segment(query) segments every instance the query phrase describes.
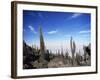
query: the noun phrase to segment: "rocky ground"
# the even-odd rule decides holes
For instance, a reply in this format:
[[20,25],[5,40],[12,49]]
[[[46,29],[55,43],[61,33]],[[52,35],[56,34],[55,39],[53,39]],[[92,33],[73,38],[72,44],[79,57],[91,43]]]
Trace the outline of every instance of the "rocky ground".
[[72,58],[70,56],[66,55],[61,55],[63,54],[59,55],[55,55],[51,53],[48,51],[47,51],[44,53],[40,54],[40,50],[38,48],[38,50],[33,48],[29,46],[24,42],[23,45],[23,69],[31,69],[46,68],[51,68],[66,67],[71,67],[86,66],[90,66],[90,60],[84,61],[83,59],[81,62],[80,56],[74,59],[74,64],[72,64]]

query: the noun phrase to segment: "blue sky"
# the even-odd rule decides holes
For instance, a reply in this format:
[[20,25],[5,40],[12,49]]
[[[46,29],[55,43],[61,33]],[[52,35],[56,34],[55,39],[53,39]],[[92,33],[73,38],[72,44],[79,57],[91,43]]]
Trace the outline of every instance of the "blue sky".
[[42,11],[35,11],[27,10],[23,10],[23,38],[27,44],[32,45],[37,45],[39,48],[39,33],[38,29],[40,25],[42,29],[45,42],[45,46],[49,49],[53,48],[57,49],[61,47],[61,46],[65,48],[67,46],[68,48],[69,44],[70,38],[72,36],[75,41],[77,45],[77,47],[84,45],[88,45],[86,44],[90,43],[91,35],[90,37],[91,33],[91,15],[88,13],[66,12],[58,12]]

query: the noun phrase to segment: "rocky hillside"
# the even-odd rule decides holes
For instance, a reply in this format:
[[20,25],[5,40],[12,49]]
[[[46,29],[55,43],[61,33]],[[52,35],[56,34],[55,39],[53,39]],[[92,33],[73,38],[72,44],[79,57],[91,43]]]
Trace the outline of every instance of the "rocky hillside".
[[[86,66],[90,65],[90,59],[91,61],[90,54],[91,56],[90,49],[90,44],[89,46],[85,46],[84,49],[85,54],[89,54],[88,55],[83,55],[83,56],[78,53],[77,52],[75,59],[74,57],[74,62],[73,64],[73,59],[71,56],[70,57],[68,52],[64,53],[66,54],[60,53],[54,54],[50,51],[48,50],[44,51],[46,52],[41,54],[40,50],[38,49],[36,49],[27,45],[24,40],[23,42],[23,69],[29,69],[44,68],[50,68],[65,67],[71,67],[82,66]],[[86,60],[84,57],[86,56]]]

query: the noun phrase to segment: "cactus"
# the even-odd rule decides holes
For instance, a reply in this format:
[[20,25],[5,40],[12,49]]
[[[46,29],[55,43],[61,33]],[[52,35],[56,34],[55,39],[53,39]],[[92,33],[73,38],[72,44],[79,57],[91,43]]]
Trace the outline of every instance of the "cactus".
[[75,60],[75,56],[74,58],[75,55],[76,47],[74,40],[73,41],[72,36],[70,42],[70,43],[72,56],[72,65],[74,65]]

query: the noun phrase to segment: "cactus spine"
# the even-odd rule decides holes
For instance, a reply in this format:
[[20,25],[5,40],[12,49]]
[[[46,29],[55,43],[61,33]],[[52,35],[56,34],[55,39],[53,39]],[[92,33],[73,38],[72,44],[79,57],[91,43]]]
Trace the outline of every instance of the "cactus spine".
[[74,40],[73,41],[72,36],[70,42],[70,43],[72,56],[72,65],[74,65],[75,60],[75,56],[74,58],[75,54],[76,46]]

